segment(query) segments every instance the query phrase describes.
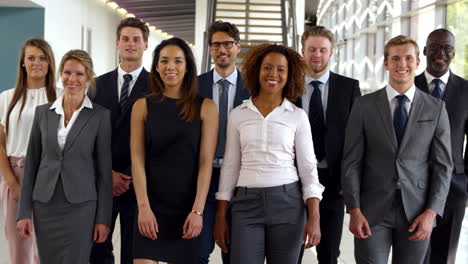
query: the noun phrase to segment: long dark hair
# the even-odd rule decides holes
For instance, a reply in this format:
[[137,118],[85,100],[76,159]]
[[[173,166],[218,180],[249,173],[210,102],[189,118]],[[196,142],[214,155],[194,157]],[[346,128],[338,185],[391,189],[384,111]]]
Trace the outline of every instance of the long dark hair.
[[10,122],[9,121],[11,113],[16,104],[23,98],[20,109],[18,119],[19,120],[22,112],[26,103],[27,83],[27,73],[25,67],[23,67],[25,58],[25,51],[27,47],[35,47],[40,49],[44,54],[46,58],[49,65],[48,70],[45,81],[46,87],[46,93],[48,101],[51,102],[56,100],[55,79],[55,61],[54,57],[53,52],[50,46],[44,39],[40,38],[30,38],[22,45],[20,55],[18,62],[18,71],[16,84],[14,92],[13,97],[7,111],[6,120],[6,133],[8,133],[9,126]]
[[162,80],[160,75],[156,70],[160,56],[161,51],[165,46],[173,45],[181,48],[184,53],[186,62],[186,71],[181,88],[181,97],[178,101],[182,106],[179,114],[184,121],[191,121],[195,119],[197,114],[196,103],[196,99],[198,92],[197,73],[195,60],[191,49],[185,41],[179,38],[174,37],[163,41],[156,47],[153,53],[153,59],[150,74],[150,84],[153,93],[149,96],[162,96],[165,88],[165,85]]

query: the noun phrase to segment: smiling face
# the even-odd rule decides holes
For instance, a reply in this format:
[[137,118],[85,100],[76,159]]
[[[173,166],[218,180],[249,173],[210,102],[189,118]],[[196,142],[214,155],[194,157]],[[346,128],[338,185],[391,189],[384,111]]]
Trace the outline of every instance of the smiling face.
[[394,89],[398,89],[399,93],[403,93],[413,85],[414,81],[415,73],[418,67],[420,62],[418,57],[416,53],[416,47],[412,44],[408,43],[408,44],[401,45],[391,46],[388,51],[388,57],[384,60],[384,64],[385,68],[389,73],[389,83]]
[[162,80],[166,88],[178,88],[182,85],[185,73],[187,72],[186,67],[186,60],[185,55],[183,51],[180,47],[173,45],[168,45],[163,48],[160,53],[158,63],[155,70],[159,73]]
[[229,34],[225,32],[219,31],[212,35],[211,43],[219,42],[220,43],[227,41],[234,41],[233,45],[229,48],[225,48],[223,44],[216,48],[212,44],[210,47],[210,53],[216,66],[217,67],[226,68],[230,66],[235,64],[238,54],[240,51],[240,43],[235,41]]
[[47,74],[49,69],[49,63],[46,56],[42,50],[34,46],[27,46],[25,49],[25,54],[23,62],[27,74],[27,78],[42,80],[45,80]]
[[282,90],[286,84],[288,77],[288,62],[285,56],[283,54],[272,52],[265,56],[260,67],[259,79],[260,87],[259,94],[277,94],[282,95]]
[[320,77],[328,68],[329,61],[332,55],[332,45],[329,39],[325,37],[319,36],[309,36],[304,43],[304,46],[302,50],[302,54],[305,61],[308,65],[311,70],[314,77]]
[[89,79],[86,72],[85,66],[78,61],[79,60],[71,59],[64,63],[63,70],[61,73],[62,85],[64,89],[64,93],[71,96],[84,95],[86,89],[86,85]]
[[147,49],[148,45],[147,41],[144,41],[143,35],[142,31],[138,28],[134,27],[124,27],[120,32],[120,36],[117,42],[117,46],[121,60],[126,61],[138,61],[142,60],[143,54],[146,49]]
[[445,32],[437,32],[430,34],[427,40],[426,45],[423,52],[426,57],[427,61],[427,71],[435,77],[439,77],[445,74],[449,69],[450,64],[455,55],[454,43],[455,41],[453,37],[449,33]]

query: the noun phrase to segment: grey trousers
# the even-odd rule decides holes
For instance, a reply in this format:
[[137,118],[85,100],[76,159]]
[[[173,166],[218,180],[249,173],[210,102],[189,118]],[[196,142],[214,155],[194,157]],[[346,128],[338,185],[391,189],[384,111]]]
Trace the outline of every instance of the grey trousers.
[[306,219],[305,214],[305,205],[302,196],[301,188],[299,182],[289,184],[280,186],[264,188],[250,188],[240,187],[236,188],[235,195],[231,201],[232,217],[231,264],[263,264],[266,258],[268,264],[297,264],[302,240],[302,235]]
[[392,263],[397,264],[414,264],[423,263],[427,249],[429,245],[429,239],[418,241],[409,241],[408,238],[413,234],[407,231],[411,225],[406,218],[401,198],[401,193],[397,192],[395,200],[391,208],[389,208],[382,222],[371,228],[372,235],[366,239],[359,239],[355,238],[355,259],[357,264],[387,264],[390,250],[392,247]]

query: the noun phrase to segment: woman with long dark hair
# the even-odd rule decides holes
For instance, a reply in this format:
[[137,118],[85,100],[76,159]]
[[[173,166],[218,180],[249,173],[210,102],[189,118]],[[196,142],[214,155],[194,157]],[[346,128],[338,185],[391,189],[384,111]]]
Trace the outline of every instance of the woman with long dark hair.
[[26,41],[21,48],[18,66],[18,74],[15,88],[4,91],[0,95],[0,172],[2,179],[0,186],[0,192],[5,220],[5,235],[8,242],[10,263],[17,264],[23,264],[38,263],[37,251],[34,233],[32,232],[25,238],[16,232],[16,214],[18,203],[20,186],[23,178],[24,157],[26,156],[27,145],[36,106],[56,100],[55,80],[54,76],[55,70],[55,59],[51,48],[45,40],[38,38],[31,38]]
[[159,43],[154,52],[150,76],[151,87],[153,92],[150,96],[140,99],[134,104],[131,123],[131,142],[132,172],[138,207],[138,219],[134,244],[134,264],[165,262],[182,264],[191,263],[198,263],[198,237],[202,228],[202,217],[211,176],[212,164],[217,138],[218,119],[216,104],[212,101],[198,96],[195,60],[191,50],[185,42],[178,38],[172,38]]

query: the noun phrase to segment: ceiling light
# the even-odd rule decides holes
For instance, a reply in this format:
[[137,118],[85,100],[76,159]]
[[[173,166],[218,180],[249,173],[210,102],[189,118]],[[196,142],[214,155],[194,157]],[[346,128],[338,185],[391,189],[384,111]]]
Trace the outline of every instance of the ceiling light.
[[112,9],[116,9],[119,8],[119,5],[116,3],[112,1],[108,2],[107,1],[108,6],[112,8]]

